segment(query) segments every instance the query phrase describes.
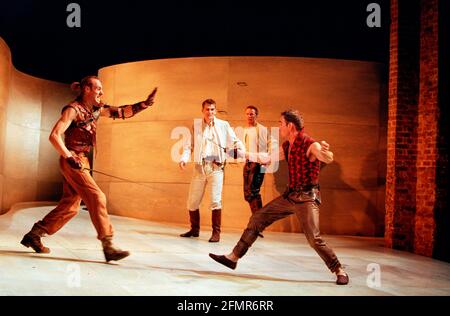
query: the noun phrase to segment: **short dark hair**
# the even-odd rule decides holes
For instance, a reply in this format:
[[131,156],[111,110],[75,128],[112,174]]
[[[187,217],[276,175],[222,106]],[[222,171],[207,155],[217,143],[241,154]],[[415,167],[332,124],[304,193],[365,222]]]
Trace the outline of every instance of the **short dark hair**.
[[256,106],[250,105],[246,107],[246,111],[248,109],[253,109],[254,110],[256,115],[258,115],[259,112]]
[[289,109],[287,110],[282,112],[281,114],[287,123],[293,123],[296,128],[296,130],[300,131],[301,130],[304,128],[304,122],[303,117],[297,110]]
[[203,110],[206,104],[213,105],[214,105],[216,109],[216,102],[212,99],[207,99],[203,101],[202,104],[202,110]]

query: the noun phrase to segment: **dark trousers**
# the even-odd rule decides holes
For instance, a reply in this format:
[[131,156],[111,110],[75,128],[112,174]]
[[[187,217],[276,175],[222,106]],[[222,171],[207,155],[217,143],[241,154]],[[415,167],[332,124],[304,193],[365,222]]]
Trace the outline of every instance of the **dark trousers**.
[[243,172],[244,184],[244,197],[247,202],[250,202],[255,199],[261,199],[260,190],[261,186],[263,182],[265,173],[261,173],[261,164],[247,160],[244,166]]
[[294,202],[290,195],[286,197],[281,196],[273,200],[251,216],[248,225],[236,246],[234,247],[233,252],[239,258],[243,257],[247,251],[255,241],[260,233],[267,227],[276,221],[286,217],[292,214],[296,214],[301,224],[302,229],[310,245],[318,254],[332,272],[335,272],[341,265],[334,252],[325,242],[320,235],[319,224],[319,206],[318,201]]

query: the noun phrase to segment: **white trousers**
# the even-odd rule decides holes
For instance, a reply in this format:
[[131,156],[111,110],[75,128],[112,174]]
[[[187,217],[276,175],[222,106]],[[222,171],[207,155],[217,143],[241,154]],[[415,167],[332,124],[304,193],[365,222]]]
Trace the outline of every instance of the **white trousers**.
[[200,204],[205,193],[206,185],[210,185],[211,201],[210,206],[211,210],[222,208],[222,193],[224,172],[222,166],[218,166],[213,163],[204,163],[203,165],[199,164],[194,164],[193,176],[190,184],[189,195],[187,205],[188,210],[193,211],[199,209]]

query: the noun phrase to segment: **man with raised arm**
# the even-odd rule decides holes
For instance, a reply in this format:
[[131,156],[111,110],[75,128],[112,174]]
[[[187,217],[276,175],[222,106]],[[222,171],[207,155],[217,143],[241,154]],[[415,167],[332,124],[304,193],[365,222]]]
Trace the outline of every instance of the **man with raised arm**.
[[49,253],[50,249],[44,246],[41,241],[41,236],[54,234],[76,215],[79,209],[81,200],[83,200],[89,212],[91,220],[97,232],[97,238],[101,241],[106,261],[119,260],[129,256],[129,252],[121,250],[113,245],[112,241],[113,235],[113,229],[107,212],[105,195],[98,186],[89,172],[90,166],[87,155],[96,144],[96,125],[100,116],[125,119],[131,117],[152,105],[156,92],[156,87],[146,100],[135,104],[116,107],[103,104],[100,99],[103,94],[101,81],[95,76],[89,76],[82,79],[80,83],[72,83],[71,88],[79,93],[78,97],[62,109],[62,115],[56,123],[51,132],[49,139],[51,143],[60,155],[59,165],[63,178],[63,195],[58,205],[41,220],[35,223],[30,231],[23,237],[21,244],[27,247],[31,247],[36,253]]

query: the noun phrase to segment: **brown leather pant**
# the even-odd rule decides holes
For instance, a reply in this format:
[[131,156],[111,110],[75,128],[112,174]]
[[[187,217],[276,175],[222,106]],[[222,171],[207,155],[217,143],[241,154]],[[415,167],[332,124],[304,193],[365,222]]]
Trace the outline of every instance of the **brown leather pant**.
[[310,245],[318,254],[332,272],[335,272],[341,265],[333,250],[327,245],[320,235],[319,224],[319,207],[317,201],[312,201],[297,203],[290,199],[280,196],[270,202],[251,216],[248,225],[236,246],[234,247],[233,252],[239,258],[243,257],[247,251],[255,241],[260,233],[267,227],[276,221],[286,217],[292,214],[296,214],[301,223],[302,229]]
[[261,173],[261,164],[247,160],[246,161],[243,170],[243,177],[244,183],[243,187],[244,193],[244,197],[247,202],[252,202],[255,198],[261,200],[260,189],[262,185],[264,178],[265,173]]
[[[113,235],[113,229],[110,222],[106,207],[106,196],[101,190],[95,182],[87,169],[83,171],[71,168],[64,158],[60,156],[60,170],[64,178],[63,183],[63,195],[56,208],[49,213],[40,221],[35,224],[43,229],[47,234],[52,235],[60,229],[71,219],[78,213],[81,200],[83,200],[89,211],[91,220],[97,232],[97,238],[101,240],[105,237]],[[89,162],[87,157],[82,153],[77,155],[81,160],[84,167],[89,167]]]

